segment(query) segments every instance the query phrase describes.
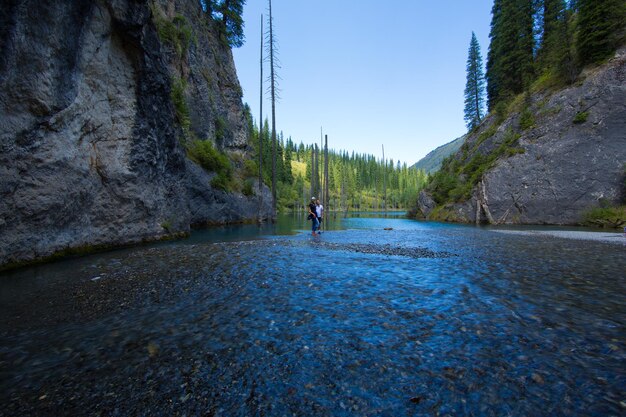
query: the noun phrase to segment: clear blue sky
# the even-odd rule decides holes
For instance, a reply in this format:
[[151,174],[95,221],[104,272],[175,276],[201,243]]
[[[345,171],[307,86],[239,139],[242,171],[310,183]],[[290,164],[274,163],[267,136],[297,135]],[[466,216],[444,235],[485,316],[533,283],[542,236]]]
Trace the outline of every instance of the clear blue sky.
[[[450,0],[446,1],[404,0],[385,2],[378,0],[273,0],[274,32],[278,43],[280,100],[276,107],[277,130],[298,143],[319,143],[321,126],[328,136],[329,148],[373,154],[380,158],[383,143],[386,159],[413,164],[432,150],[464,134],[466,129],[463,117],[466,60],[472,31],[476,32],[484,63],[487,56],[492,0]],[[243,101],[250,105],[255,121],[259,116],[259,66],[261,13],[267,22],[268,0],[248,0],[244,8],[245,45],[233,51],[238,74],[244,93]],[[269,93],[265,93],[262,116],[271,120]],[[266,63],[263,75],[269,74],[269,67]]]

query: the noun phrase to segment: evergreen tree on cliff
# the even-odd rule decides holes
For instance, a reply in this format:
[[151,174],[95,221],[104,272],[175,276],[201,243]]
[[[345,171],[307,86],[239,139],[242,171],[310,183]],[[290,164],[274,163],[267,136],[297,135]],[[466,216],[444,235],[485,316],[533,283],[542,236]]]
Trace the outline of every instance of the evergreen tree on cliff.
[[246,0],[222,0],[213,6],[215,11],[221,16],[221,20],[228,44],[232,47],[240,47],[243,45],[245,37],[243,32],[244,24],[242,16],[243,10]]
[[572,25],[571,12],[568,8],[565,0],[542,0],[540,17],[541,37],[541,41],[539,49],[537,53],[537,69],[540,74],[552,73],[559,82],[572,83],[575,79],[578,73],[575,62],[573,33],[571,29]]
[[619,45],[620,40],[620,32],[623,37],[626,15],[626,2],[623,0],[577,0],[578,16],[578,30],[577,39],[578,61],[581,66],[593,63],[599,63],[610,56]]
[[565,0],[543,0],[541,18],[541,45],[537,54],[537,59],[540,70],[544,71],[558,65],[559,57],[567,46],[565,43],[566,21],[566,7]]
[[484,106],[485,84],[482,59],[480,51],[480,46],[473,31],[468,54],[467,65],[466,69],[467,73],[466,77],[464,118],[469,131],[479,125],[484,115]]
[[495,0],[492,9],[492,18],[490,36],[491,41],[488,56],[486,77],[488,84],[487,89],[489,109],[493,109],[498,102],[506,101],[527,89],[534,77],[534,21],[533,17],[536,3],[532,0]]
[[496,98],[500,83],[499,77],[500,71],[500,59],[496,59],[501,55],[501,48],[502,39],[495,34],[500,30],[502,15],[502,0],[494,0],[494,3],[492,7],[492,18],[490,26],[490,43],[487,56],[486,71],[485,77],[487,82],[487,87],[488,109],[491,110],[495,107]]

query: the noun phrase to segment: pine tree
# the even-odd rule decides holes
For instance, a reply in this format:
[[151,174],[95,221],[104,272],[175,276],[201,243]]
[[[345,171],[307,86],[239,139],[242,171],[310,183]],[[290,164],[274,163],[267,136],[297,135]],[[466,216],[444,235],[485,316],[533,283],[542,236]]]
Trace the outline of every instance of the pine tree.
[[466,125],[470,131],[480,123],[484,115],[484,106],[485,84],[482,59],[480,51],[480,46],[473,31],[472,34],[468,55],[466,70],[467,71],[465,93],[465,106],[464,110]]
[[285,180],[285,173],[284,150],[284,143],[283,136],[282,132],[278,135],[277,142],[277,152],[276,167],[276,171],[277,181],[284,182]]
[[537,65],[539,73],[551,73],[555,76],[558,83],[570,83],[574,81],[577,75],[578,71],[576,67],[573,48],[573,35],[570,29],[571,13],[567,8],[567,4],[565,0],[542,0],[541,27],[541,40],[540,47],[537,54]]
[[503,0],[495,0],[492,9],[492,16],[490,34],[490,42],[486,67],[486,72],[485,77],[487,82],[488,109],[494,109],[500,87],[501,82],[500,79],[500,64],[502,52],[502,39],[500,35],[502,23],[502,4]]
[[554,50],[560,46],[558,43],[561,30],[560,23],[564,18],[565,14],[565,0],[542,0],[542,4],[540,16],[541,37],[540,46],[537,55],[537,63],[540,70],[543,71],[553,66],[553,58]]
[[577,4],[578,10],[578,23],[577,46],[579,64],[582,66],[593,63],[599,63],[611,55],[615,50],[620,40],[620,31],[624,30],[626,15],[626,6],[623,0],[578,0]]
[[[240,47],[243,45],[245,37],[243,31],[244,24],[242,16],[243,10],[246,0],[223,0],[216,5],[213,6],[221,17],[222,26],[228,43],[231,47]],[[210,5],[212,2],[208,1],[206,5]]]
[[520,72],[518,75],[519,79],[518,89],[514,90],[515,95],[528,90],[535,77],[535,23],[534,18],[537,6],[536,0],[517,0],[517,7],[515,11],[515,20],[518,24],[517,62]]
[[283,181],[288,184],[292,184],[294,181],[291,164],[292,160],[292,150],[290,146],[286,146],[284,152],[284,176]]
[[487,88],[489,109],[493,109],[498,102],[506,101],[527,89],[534,78],[534,15],[536,4],[534,0],[495,0],[492,10],[492,18],[490,35],[491,41],[488,56],[486,79],[488,83]]
[[212,14],[214,5],[214,0],[200,0],[200,4],[203,11],[203,12],[207,12],[210,14]]

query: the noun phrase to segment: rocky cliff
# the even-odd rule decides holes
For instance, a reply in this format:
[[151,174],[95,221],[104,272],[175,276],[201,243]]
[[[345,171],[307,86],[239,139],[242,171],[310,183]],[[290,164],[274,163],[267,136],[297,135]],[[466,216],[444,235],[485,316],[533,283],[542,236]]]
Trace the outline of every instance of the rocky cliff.
[[[268,189],[255,190],[255,196],[217,190],[209,184],[215,173],[206,171],[187,158],[184,143],[192,138],[209,140],[238,162],[246,157],[248,135],[238,82],[230,49],[221,38],[215,23],[202,12],[198,1],[83,0],[63,1],[8,0],[0,9],[0,266],[48,257],[54,254],[102,246],[114,246],[152,240],[190,231],[190,225],[250,221],[271,216]],[[175,91],[182,93],[182,102],[175,101]]]
[[453,221],[504,224],[541,224],[572,225],[580,222],[585,211],[603,204],[620,204],[624,199],[624,179],[626,167],[626,48],[621,48],[607,64],[584,72],[576,84],[556,92],[535,92],[525,98],[520,97],[505,118],[491,114],[474,133],[469,134],[465,144],[448,163],[448,168],[454,166],[462,184],[469,186],[470,193],[463,196],[462,190],[451,194],[457,202],[437,205],[427,191],[420,195],[418,205],[422,213],[427,217]]

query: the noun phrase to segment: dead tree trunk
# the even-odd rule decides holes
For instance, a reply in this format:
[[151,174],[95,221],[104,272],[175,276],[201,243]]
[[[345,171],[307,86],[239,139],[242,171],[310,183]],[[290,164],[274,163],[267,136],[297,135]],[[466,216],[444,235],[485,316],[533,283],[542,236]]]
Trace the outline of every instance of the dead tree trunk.
[[259,179],[258,177],[260,195],[261,195],[262,179],[262,168],[263,160],[262,156],[263,148],[263,133],[262,135],[263,127],[262,109],[263,105],[263,49],[264,45],[263,24],[263,15],[261,15],[261,37],[260,60],[260,93],[259,110],[260,112],[259,123]]
[[327,135],[325,135],[324,156],[324,195],[323,204],[325,204],[327,211],[329,208],[329,175],[328,168],[329,170],[328,151],[328,140]]
[[271,0],[269,0],[269,28],[270,68],[271,94],[272,108],[272,186],[272,206],[273,216],[276,217],[276,195],[277,191],[276,176],[277,143],[276,132],[275,104],[276,98],[276,91],[275,54],[273,29],[272,5]]
[[491,213],[487,203],[486,191],[484,181],[480,181],[478,185],[477,199],[476,218],[476,224],[479,224],[481,219],[482,215],[481,211],[484,212],[488,222],[488,224],[497,224],[494,219]]

